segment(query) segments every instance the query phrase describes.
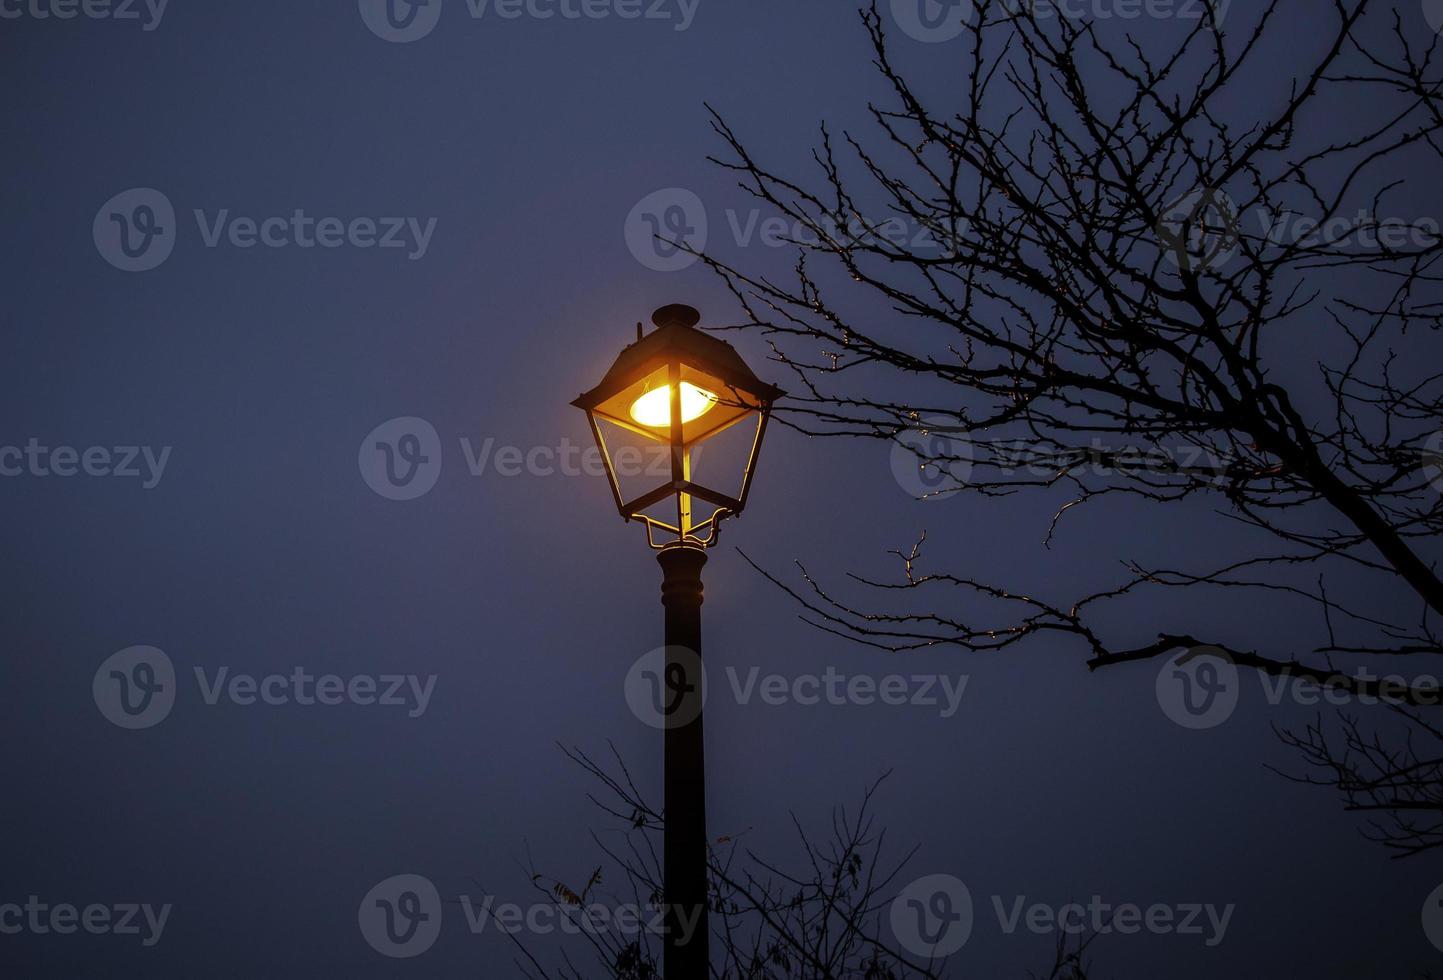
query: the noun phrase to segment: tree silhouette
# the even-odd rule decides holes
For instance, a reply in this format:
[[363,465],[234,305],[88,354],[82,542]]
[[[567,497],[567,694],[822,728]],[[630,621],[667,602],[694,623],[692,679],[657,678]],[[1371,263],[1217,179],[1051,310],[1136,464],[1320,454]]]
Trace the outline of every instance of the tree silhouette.
[[[866,789],[857,808],[834,807],[828,832],[817,837],[794,815],[790,816],[797,843],[786,862],[776,862],[743,846],[746,832],[721,836],[710,843],[708,902],[713,924],[711,976],[717,980],[935,980],[945,975],[945,958],[924,961],[887,938],[881,925],[899,888],[898,877],[914,850],[894,860],[884,859],[885,833],[876,823],[872,803],[885,775]],[[564,754],[596,780],[603,790],[589,799],[612,825],[592,834],[603,860],[581,889],[530,868],[532,883],[544,902],[577,909],[590,901],[654,909],[663,901],[660,847],[665,815],[651,807],[614,748],[610,767],[600,764],[580,749],[563,747]],[[600,969],[611,980],[660,980],[662,935],[644,930],[628,932],[584,931],[594,961],[578,965],[564,949],[557,955],[538,952],[513,933],[521,974],[534,980],[591,980]],[[1046,980],[1088,980],[1086,953],[1099,934],[1060,935]]]
[[[814,625],[892,651],[949,644],[970,651],[1000,651],[1047,634],[1075,642],[1093,670],[1199,647],[1221,648],[1240,667],[1324,684],[1350,696],[1381,697],[1407,730],[1382,741],[1350,726],[1340,744],[1318,729],[1284,736],[1304,752],[1304,779],[1337,787],[1348,806],[1374,815],[1373,834],[1402,856],[1443,844],[1443,739],[1426,717],[1438,694],[1421,684],[1380,682],[1370,664],[1438,664],[1443,586],[1429,551],[1443,527],[1443,391],[1438,370],[1440,232],[1435,222],[1386,218],[1411,212],[1403,177],[1438,167],[1442,121],[1436,35],[1417,36],[1398,9],[1370,0],[1296,3],[1295,18],[1326,18],[1327,38],[1300,73],[1278,81],[1280,52],[1296,44],[1275,0],[1256,8],[1207,4],[1207,14],[1148,44],[1023,4],[978,0],[956,45],[960,75],[944,106],[916,91],[896,65],[877,6],[861,13],[889,102],[869,107],[876,139],[821,130],[811,178],[774,173],[714,109],[713,124],[729,151],[713,161],[798,228],[794,271],[783,282],[703,256],[737,297],[745,317],[731,329],[759,332],[796,379],[777,420],[815,436],[888,440],[914,454],[928,494],[1062,494],[1043,541],[1104,497],[1188,516],[1183,502],[1206,497],[1252,533],[1252,552],[1214,568],[1162,567],[1127,561],[1124,575],[1089,594],[1048,599],[980,579],[952,560],[944,571],[924,568],[922,542],[896,551],[896,576],[853,575],[851,600],[802,570],[800,582],[768,574],[802,603]],[[1158,591],[1179,588],[1235,602],[1307,603],[1327,640],[1310,650],[1254,650],[1218,642],[1203,615],[1156,636],[1129,636],[1120,611]],[[1392,596],[1416,610],[1410,622],[1389,622],[1372,607],[1376,595]],[[928,235],[888,234],[896,221]]]

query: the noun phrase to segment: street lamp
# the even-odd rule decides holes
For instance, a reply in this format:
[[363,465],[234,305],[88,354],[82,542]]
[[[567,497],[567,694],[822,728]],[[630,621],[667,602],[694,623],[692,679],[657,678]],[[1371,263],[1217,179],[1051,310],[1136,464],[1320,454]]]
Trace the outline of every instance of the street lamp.
[[[704,762],[700,626],[701,576],[707,549],[716,543],[721,521],[743,511],[773,402],[784,393],[759,379],[729,344],[695,328],[701,314],[687,305],[668,305],[652,314],[656,330],[646,335],[639,323],[637,340],[624,349],[598,385],[571,403],[587,413],[619,512],[624,519],[643,523],[662,569],[666,662],[662,677],[669,699],[665,707],[663,885],[666,927],[663,971],[667,980],[704,980],[709,977]],[[606,432],[620,430],[669,448],[669,480],[627,499]],[[700,444],[745,423],[755,427],[734,496],[698,480],[693,467]]]

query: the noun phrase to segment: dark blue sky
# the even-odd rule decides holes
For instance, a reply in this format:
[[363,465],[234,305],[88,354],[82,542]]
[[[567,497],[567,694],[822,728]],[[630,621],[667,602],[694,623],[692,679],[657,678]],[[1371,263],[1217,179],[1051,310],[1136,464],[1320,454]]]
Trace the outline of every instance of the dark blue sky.
[[[879,89],[854,9],[833,1],[661,3],[662,18],[555,18],[470,16],[465,0],[445,0],[433,31],[412,43],[390,43],[369,29],[354,3],[169,3],[160,22],[36,18],[30,5],[0,0],[4,90],[0,446],[103,448],[114,469],[132,446],[170,452],[157,478],[52,474],[65,455],[0,480],[5,584],[0,902],[171,904],[160,942],[124,935],[0,934],[0,973],[8,976],[445,977],[513,975],[511,946],[490,930],[474,936],[451,903],[434,947],[412,960],[381,956],[357,928],[361,898],[392,874],[424,875],[441,894],[532,903],[524,861],[580,883],[596,863],[589,779],[560,756],[557,740],[601,754],[611,739],[652,789],[659,789],[661,738],[629,710],[623,683],[635,659],[660,642],[659,573],[638,528],[621,524],[600,478],[556,472],[470,472],[465,448],[586,445],[585,418],[567,403],[597,379],[655,306],[687,301],[715,326],[738,315],[718,280],[698,266],[658,272],[628,247],[628,214],[652,192],[677,187],[694,193],[708,216],[710,249],[751,269],[785,274],[792,254],[735,236],[754,206],[706,156],[721,151],[702,106],[709,101],[780,169],[805,167],[819,121],[859,130]],[[1000,929],[991,901],[1236,905],[1222,943],[1181,935],[1104,936],[1093,949],[1106,975],[1384,977],[1437,963],[1418,911],[1443,874],[1429,858],[1391,865],[1327,792],[1291,785],[1263,768],[1291,762],[1269,727],[1312,718],[1310,706],[1272,707],[1248,676],[1234,717],[1210,731],[1185,731],[1159,710],[1153,663],[1088,675],[1079,648],[1045,640],[1001,656],[887,655],[814,631],[732,548],[781,571],[796,557],[821,574],[886,569],[886,549],[908,546],[924,528],[938,563],[1064,600],[1122,575],[1117,561],[1189,554],[1202,564],[1243,542],[1202,503],[1179,516],[1103,505],[1042,548],[1049,500],[908,499],[882,445],[813,440],[774,428],[745,518],[730,526],[706,569],[709,825],[714,834],[742,832],[767,856],[795,859],[788,811],[817,827],[885,770],[894,771],[876,805],[894,857],[921,845],[900,881],[944,872],[967,882],[978,912],[970,941],[952,960],[951,976],[1021,976],[1048,966],[1054,937]],[[960,707],[737,703],[728,676],[760,673],[967,676]],[[421,705],[210,703],[195,676],[295,674],[412,675],[430,691]],[[173,710],[154,727],[126,731],[99,711],[91,683],[109,656],[138,644],[162,649],[176,671]],[[385,499],[362,479],[357,452],[375,427],[401,416],[429,421],[442,462],[432,490],[412,500]],[[105,204],[133,187],[157,190],[175,211],[173,251],[153,270],[127,273]],[[1210,614],[1237,645],[1309,648],[1321,639],[1311,615],[1230,598]],[[947,93],[955,49],[898,36],[896,54],[928,92]],[[1137,609],[1123,626],[1145,641],[1200,601],[1173,595]],[[1303,3],[1288,3],[1287,48],[1306,54],[1323,29]],[[300,247],[291,221],[336,218],[337,248]],[[403,218],[400,248],[368,247],[367,219]],[[753,337],[735,341],[762,377],[784,384]],[[235,244],[270,217],[274,246]],[[1399,1],[1409,31],[1429,30],[1415,3]]]

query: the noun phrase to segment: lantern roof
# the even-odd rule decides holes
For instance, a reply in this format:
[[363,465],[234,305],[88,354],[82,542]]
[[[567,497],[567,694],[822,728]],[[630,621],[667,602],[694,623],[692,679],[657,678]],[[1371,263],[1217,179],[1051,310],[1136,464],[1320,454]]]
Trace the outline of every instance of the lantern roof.
[[678,362],[689,364],[701,369],[725,383],[768,404],[785,394],[780,389],[759,379],[730,344],[697,328],[701,313],[688,305],[674,304],[657,309],[651,318],[657,329],[624,348],[611,367],[596,386],[573,401],[574,406],[587,410],[592,409],[664,364]]

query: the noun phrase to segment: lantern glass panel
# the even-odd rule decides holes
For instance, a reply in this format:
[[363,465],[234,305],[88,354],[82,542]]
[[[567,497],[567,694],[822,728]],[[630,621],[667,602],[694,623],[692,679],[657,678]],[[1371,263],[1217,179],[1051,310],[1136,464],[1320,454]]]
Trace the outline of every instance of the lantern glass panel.
[[[682,443],[689,446],[726,429],[762,407],[756,396],[728,384],[720,378],[685,362],[678,364],[683,394]],[[615,424],[660,442],[670,443],[670,405],[668,396],[658,396],[652,393],[669,388],[673,364],[661,364],[655,369],[608,397],[594,409],[597,415]],[[643,414],[645,422],[654,418],[662,424],[648,425],[632,410],[644,399],[643,406],[665,405],[665,416]],[[702,394],[688,397],[688,390]],[[689,403],[697,412],[687,412]]]

